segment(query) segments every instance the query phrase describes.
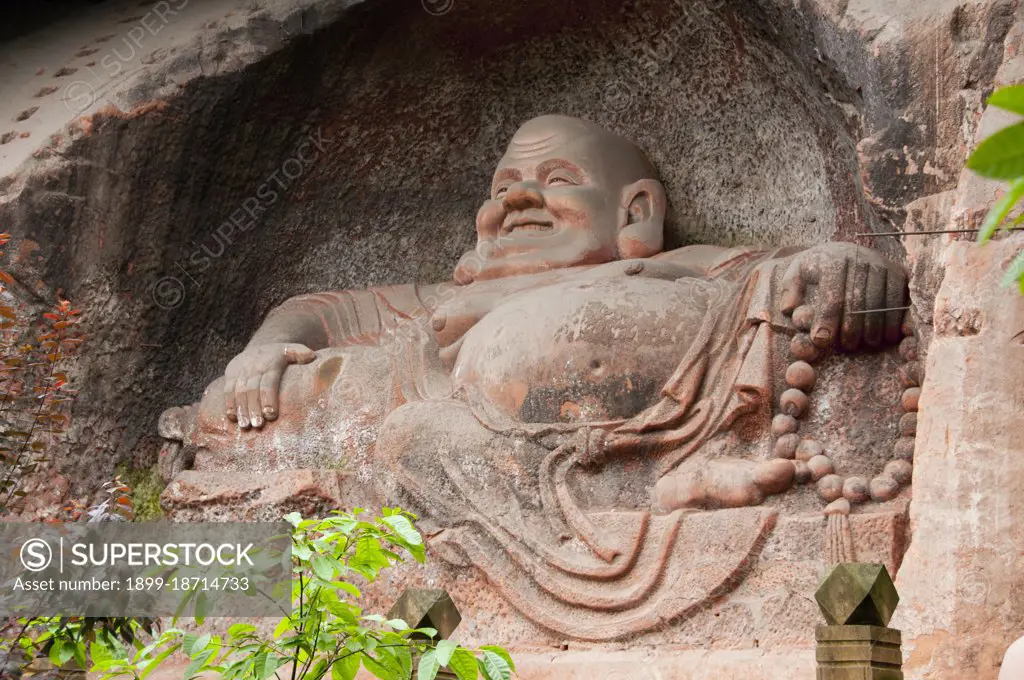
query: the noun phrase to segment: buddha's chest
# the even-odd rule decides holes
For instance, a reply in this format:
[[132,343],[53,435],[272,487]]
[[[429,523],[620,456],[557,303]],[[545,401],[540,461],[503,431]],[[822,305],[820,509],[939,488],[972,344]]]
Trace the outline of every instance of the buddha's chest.
[[705,313],[704,305],[686,294],[687,288],[674,282],[648,278],[627,277],[559,284],[516,295],[495,308],[466,334],[452,374],[456,386],[474,386],[492,403],[523,422],[597,421],[631,417],[653,403],[697,334]]

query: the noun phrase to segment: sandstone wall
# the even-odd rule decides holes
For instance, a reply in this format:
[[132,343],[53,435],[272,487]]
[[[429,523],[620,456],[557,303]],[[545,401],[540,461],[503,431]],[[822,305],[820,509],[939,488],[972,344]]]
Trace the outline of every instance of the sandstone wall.
[[[116,459],[150,460],[154,417],[169,404],[191,402],[242,346],[268,309],[290,295],[328,288],[443,278],[472,239],[472,219],[505,140],[519,122],[537,113],[557,111],[590,117],[640,141],[663,173],[676,217],[669,242],[801,244],[900,227],[906,202],[953,186],[980,101],[1001,59],[1013,4],[1006,0],[964,3],[818,3],[637,0],[627,3],[419,3],[397,1],[268,3],[256,9],[241,1],[176,2],[179,12],[158,22],[144,6],[104,2],[89,22],[67,23],[11,44],[4,78],[11,86],[0,117],[16,136],[1,148],[0,221],[25,240],[20,277],[43,294],[58,288],[91,311],[92,347],[81,367],[75,444],[67,459],[77,479],[98,480]],[[241,208],[254,198],[266,212],[250,227]],[[323,148],[307,166],[295,160],[315,156],[303,144],[312,134]],[[879,237],[874,245],[901,256],[899,240]],[[239,214],[245,229],[220,226]]]

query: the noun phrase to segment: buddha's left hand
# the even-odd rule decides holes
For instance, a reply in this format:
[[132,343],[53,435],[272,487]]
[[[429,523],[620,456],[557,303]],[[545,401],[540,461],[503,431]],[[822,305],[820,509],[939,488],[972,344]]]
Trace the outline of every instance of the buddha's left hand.
[[[850,243],[835,242],[812,247],[795,255],[783,279],[782,310],[799,329],[809,331],[813,343],[822,349],[838,343],[844,350],[855,350],[864,345],[875,348],[901,341],[904,310],[908,299],[907,278],[903,267],[888,260],[876,251]],[[871,312],[882,308],[890,311]]]

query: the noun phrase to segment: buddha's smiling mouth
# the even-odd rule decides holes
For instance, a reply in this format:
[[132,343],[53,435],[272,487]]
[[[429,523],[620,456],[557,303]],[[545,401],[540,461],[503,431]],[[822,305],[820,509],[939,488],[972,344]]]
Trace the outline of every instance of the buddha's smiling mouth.
[[554,228],[553,221],[536,216],[528,215],[520,215],[506,220],[501,229],[501,235],[508,235],[514,232],[538,232],[542,233],[551,232]]

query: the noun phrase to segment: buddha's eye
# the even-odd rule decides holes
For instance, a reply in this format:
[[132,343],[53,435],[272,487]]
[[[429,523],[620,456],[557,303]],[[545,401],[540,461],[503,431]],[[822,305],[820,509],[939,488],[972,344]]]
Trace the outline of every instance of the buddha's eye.
[[579,184],[579,180],[569,172],[562,169],[551,171],[551,173],[547,176],[547,186],[571,186]]
[[496,186],[493,195],[494,199],[501,199],[507,194],[509,186],[507,184]]

